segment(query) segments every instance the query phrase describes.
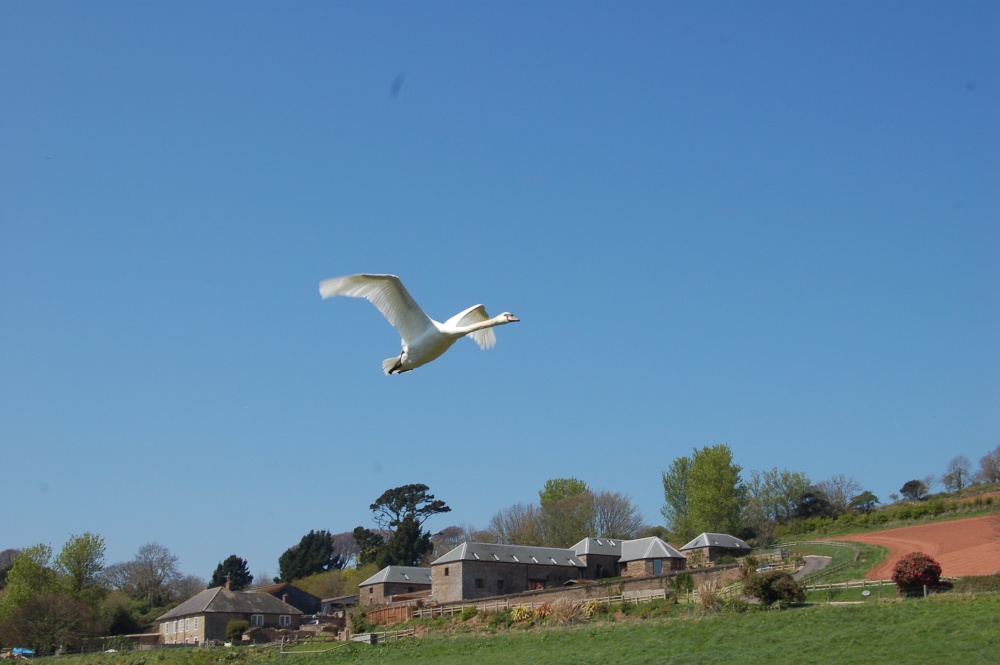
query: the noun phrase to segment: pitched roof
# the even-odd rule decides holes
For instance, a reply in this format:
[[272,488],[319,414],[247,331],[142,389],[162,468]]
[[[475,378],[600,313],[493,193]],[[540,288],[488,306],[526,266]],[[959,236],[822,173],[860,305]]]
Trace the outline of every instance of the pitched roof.
[[709,547],[718,547],[730,549],[742,549],[751,550],[750,546],[740,539],[727,534],[711,533],[703,533],[679,549],[680,551]]
[[266,593],[260,593],[255,591],[235,592],[220,586],[204,590],[156,619],[162,620],[199,614],[214,613],[268,614],[301,615],[301,611]]
[[258,592],[266,593],[276,597],[280,597],[281,593],[289,590],[293,590],[299,594],[315,598],[318,602],[319,598],[305,591],[290,583],[279,583],[265,586],[257,587],[251,590]]
[[406,583],[423,584],[427,585],[431,584],[431,572],[430,568],[406,566],[387,566],[371,577],[360,583],[358,587],[384,583]]
[[635,540],[622,541],[622,555],[619,562],[625,562],[648,559],[677,558],[687,558],[683,554],[658,537],[654,536]]
[[625,541],[614,539],[587,537],[571,547],[578,556],[596,554],[615,556],[621,556],[622,551],[621,544]]
[[470,542],[465,542],[432,562],[431,566],[446,563],[466,560],[473,561],[499,562],[532,565],[554,565],[580,567],[586,566],[577,556],[577,552],[571,549]]

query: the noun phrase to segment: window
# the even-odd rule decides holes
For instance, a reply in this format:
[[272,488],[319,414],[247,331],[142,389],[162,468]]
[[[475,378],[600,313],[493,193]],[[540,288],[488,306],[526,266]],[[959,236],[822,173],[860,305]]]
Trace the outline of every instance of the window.
[[658,575],[662,574],[662,559],[653,559],[653,574]]
[[407,589],[407,593],[411,593],[415,592],[415,587],[411,586],[408,586]]
[[185,632],[186,632],[190,630],[190,620],[191,619],[187,618],[184,621],[184,628]]
[[504,580],[498,580],[497,583],[497,587],[498,591],[503,590],[504,588]]
[[475,581],[475,588],[479,589],[483,589],[484,587],[484,580],[481,578],[476,578]]
[[173,632],[175,633],[179,632],[178,629],[179,623],[176,619],[173,623]]
[[446,567],[444,569],[444,576],[449,576],[449,569],[450,568]]
[[196,616],[193,620],[193,626],[194,630],[198,631],[198,626],[199,618],[197,617]]
[[291,626],[291,615],[279,615],[279,627],[287,627]]
[[373,587],[369,587],[368,590],[368,591],[370,595],[373,594]]
[[260,614],[252,614],[250,624],[254,627],[260,627],[264,626],[264,616]]

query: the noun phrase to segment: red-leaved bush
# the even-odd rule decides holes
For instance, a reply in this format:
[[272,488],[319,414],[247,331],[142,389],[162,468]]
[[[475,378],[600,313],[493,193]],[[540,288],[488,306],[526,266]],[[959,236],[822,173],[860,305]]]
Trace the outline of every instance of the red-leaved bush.
[[910,592],[919,590],[925,585],[932,587],[938,585],[941,573],[941,567],[939,563],[927,554],[920,552],[913,552],[902,557],[895,565],[892,575],[892,580],[896,585],[900,592]]

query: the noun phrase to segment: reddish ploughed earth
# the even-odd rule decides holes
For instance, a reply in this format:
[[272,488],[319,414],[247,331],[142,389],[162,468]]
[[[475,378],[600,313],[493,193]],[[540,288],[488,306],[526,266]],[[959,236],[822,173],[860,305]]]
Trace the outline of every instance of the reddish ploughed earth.
[[883,546],[889,549],[887,559],[867,573],[868,579],[890,579],[895,564],[901,557],[915,551],[925,552],[941,564],[943,577],[959,577],[973,575],[988,575],[1000,572],[1000,515],[980,517],[836,537],[830,540],[851,541]]

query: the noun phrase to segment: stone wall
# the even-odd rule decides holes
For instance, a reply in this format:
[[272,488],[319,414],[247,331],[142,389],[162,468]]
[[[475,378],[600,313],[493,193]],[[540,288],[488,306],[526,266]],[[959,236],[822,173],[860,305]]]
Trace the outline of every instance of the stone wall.
[[[708,580],[717,580],[722,586],[739,578],[739,569],[736,565],[684,571],[675,571],[665,575],[623,578],[608,580],[589,581],[574,585],[526,591],[512,594],[495,594],[489,597],[490,601],[506,599],[512,602],[543,602],[552,603],[562,600],[580,602],[588,599],[664,589],[671,593],[673,577],[679,572],[688,572],[693,576],[696,587]],[[432,599],[434,605],[472,605],[487,598],[486,597],[446,600],[437,594],[439,587],[438,580],[435,576],[434,583],[435,594]],[[452,569],[449,578],[457,573]]]
[[559,587],[568,581],[580,578],[581,570],[575,566],[543,565],[497,562],[484,562],[463,560],[432,566],[432,578],[433,600],[438,603],[445,603],[494,597],[524,592],[536,588],[546,588]]

